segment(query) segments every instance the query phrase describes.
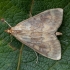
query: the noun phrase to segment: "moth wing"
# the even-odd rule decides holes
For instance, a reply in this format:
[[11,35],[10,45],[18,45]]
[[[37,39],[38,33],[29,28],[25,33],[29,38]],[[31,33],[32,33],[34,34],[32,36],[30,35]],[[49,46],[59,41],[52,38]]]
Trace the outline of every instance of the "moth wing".
[[34,44],[33,49],[34,47],[34,50],[46,57],[50,58],[54,60],[58,60],[61,59],[61,46],[59,41],[55,35],[49,35],[51,34],[47,35],[43,37],[44,39],[43,38],[42,42]]
[[55,35],[56,34],[43,34],[45,35],[39,38],[34,38],[36,37],[32,38],[23,38],[23,36],[18,37],[20,36],[16,37],[19,41],[28,46],[40,54],[46,57],[54,60],[58,60],[61,59],[61,46],[59,41]]
[[21,22],[17,24],[15,28],[17,27],[20,28],[20,27],[25,29],[26,30],[33,30],[31,31],[35,30],[34,31],[42,32],[40,30],[46,31],[47,32],[51,32],[55,33],[60,26],[62,22],[63,14],[63,9],[59,8],[55,8],[57,9],[53,9],[47,10],[41,13],[36,15]]
[[21,22],[14,27],[11,28],[12,32],[11,34],[14,36],[20,41],[24,44],[28,46],[37,52],[47,57],[55,60],[59,60],[61,57],[61,48],[60,43],[55,35],[55,33],[61,24],[63,15],[63,10],[59,8],[55,9],[51,9],[43,12],[39,14],[28,19]]

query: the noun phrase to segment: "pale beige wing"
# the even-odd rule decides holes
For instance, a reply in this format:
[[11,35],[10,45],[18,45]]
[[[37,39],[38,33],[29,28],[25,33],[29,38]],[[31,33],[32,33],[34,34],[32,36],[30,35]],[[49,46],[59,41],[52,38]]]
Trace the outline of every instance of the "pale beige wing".
[[61,57],[61,47],[59,42],[55,35],[55,33],[61,24],[63,15],[63,10],[59,8],[55,9],[51,9],[43,12],[37,15],[26,20],[21,22],[14,27],[11,28],[12,32],[11,34],[14,36],[20,41],[24,44],[28,46],[37,52],[47,57],[55,60],[59,60]]
[[19,36],[16,37],[19,41],[28,46],[40,54],[46,57],[54,60],[58,60],[61,59],[61,46],[59,41],[55,35],[56,34],[52,35],[54,34],[44,34],[45,36],[37,38],[38,37],[31,38],[25,37],[25,38],[22,36],[19,37]]
[[[36,31],[41,32],[42,30],[48,32],[53,32],[53,33],[57,31],[57,30],[60,26],[62,22],[63,14],[63,9],[59,8],[55,8],[57,9],[53,9],[47,10],[41,13],[36,15],[21,22],[17,24],[15,28],[19,27],[17,28],[21,28],[22,31],[22,29],[27,30],[31,30],[34,31],[32,30]],[[43,28],[44,28],[44,29],[43,30]],[[18,30],[19,30],[20,29],[18,29]]]
[[[58,60],[61,59],[61,46],[59,41],[55,35],[51,34],[44,34],[45,36],[44,35],[42,41],[37,41],[39,40],[37,39],[36,41],[39,43],[32,43],[34,44],[33,47],[30,48],[32,48],[37,52],[46,57],[50,58],[54,60]],[[41,37],[40,39],[41,40]]]

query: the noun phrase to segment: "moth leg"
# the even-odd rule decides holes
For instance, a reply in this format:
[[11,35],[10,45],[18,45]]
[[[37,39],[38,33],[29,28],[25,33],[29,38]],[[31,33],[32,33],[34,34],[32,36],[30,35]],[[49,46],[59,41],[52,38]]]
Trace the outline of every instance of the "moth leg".
[[59,32],[54,33],[58,36],[59,35],[63,35],[61,34],[63,33]]
[[34,51],[36,55],[37,59],[36,57],[36,64],[38,61],[38,57],[37,52]]
[[11,45],[12,41],[12,37],[10,33],[11,42],[10,40],[9,44],[10,48],[13,48],[11,49],[16,50],[16,48]]

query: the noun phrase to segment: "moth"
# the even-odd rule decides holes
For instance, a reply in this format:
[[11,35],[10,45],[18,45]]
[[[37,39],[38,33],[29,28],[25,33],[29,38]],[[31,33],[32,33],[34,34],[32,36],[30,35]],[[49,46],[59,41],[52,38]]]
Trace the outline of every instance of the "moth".
[[60,26],[62,22],[63,14],[63,9],[59,8],[57,8],[53,9],[47,10],[34,16],[27,19],[17,24],[16,26],[12,27],[9,25],[10,27],[10,29],[6,30],[7,32],[12,34],[17,39],[24,44],[28,46],[33,49],[33,50],[46,57],[54,60],[58,60],[61,59],[61,46],[59,41],[56,36],[56,35],[60,35],[62,33],[57,32],[57,31]]

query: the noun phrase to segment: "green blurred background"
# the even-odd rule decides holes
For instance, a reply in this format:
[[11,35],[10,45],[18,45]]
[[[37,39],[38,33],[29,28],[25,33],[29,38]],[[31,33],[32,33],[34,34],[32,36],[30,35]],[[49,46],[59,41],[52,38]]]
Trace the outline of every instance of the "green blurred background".
[[[52,60],[45,57],[39,54],[38,55],[38,61],[36,64],[36,58],[37,58],[34,51],[28,47],[24,45],[24,47],[22,49],[22,54],[20,58],[21,58],[20,65],[19,63],[19,67],[18,69],[19,56],[20,52],[19,48],[20,49],[22,44],[12,36],[4,31],[5,30],[9,28],[5,23],[3,24],[4,23],[0,21],[0,70],[70,70],[70,0],[34,0],[33,4],[32,1],[33,0],[0,0],[0,19],[3,18],[12,26],[14,26],[23,20],[24,20],[30,17],[29,14],[31,7],[32,5],[32,16],[33,16],[39,13],[48,9],[57,8],[62,8],[64,11],[63,16],[63,20],[62,24],[58,30],[59,31],[63,33],[63,35],[58,37],[58,38],[60,41],[62,48],[61,46],[62,50],[62,56],[61,60],[57,61]],[[14,48],[15,49],[16,47],[16,50],[11,49],[10,45],[9,44],[11,40],[11,36],[12,37],[12,41],[11,44]]]

